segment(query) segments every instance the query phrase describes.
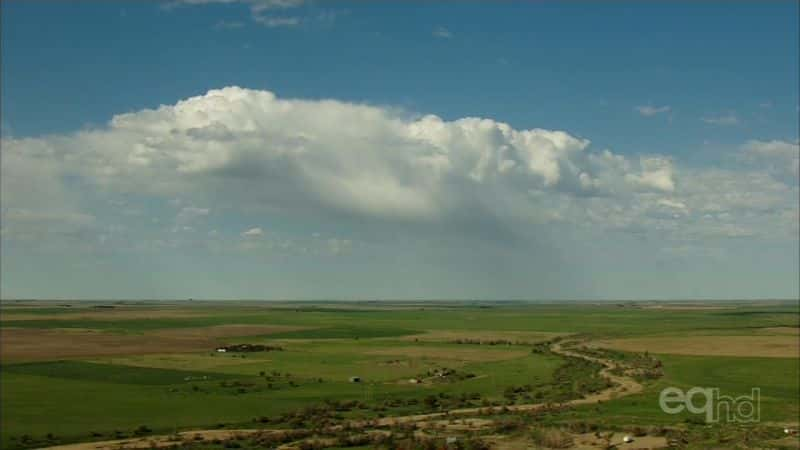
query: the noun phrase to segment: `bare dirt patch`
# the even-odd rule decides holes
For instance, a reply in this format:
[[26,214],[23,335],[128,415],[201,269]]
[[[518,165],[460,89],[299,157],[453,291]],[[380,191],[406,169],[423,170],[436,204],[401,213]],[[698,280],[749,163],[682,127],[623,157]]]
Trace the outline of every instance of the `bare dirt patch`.
[[450,347],[446,348],[438,347],[398,347],[367,351],[365,354],[376,355],[399,356],[414,358],[419,358],[442,359],[476,362],[483,361],[495,361],[511,359],[525,356],[529,354],[529,351],[521,350],[503,350],[491,351],[484,348],[477,348],[464,346],[464,348],[456,348]]
[[800,335],[800,328],[794,327],[782,326],[784,327],[768,327],[759,329],[759,334],[785,335],[789,335],[796,336]]
[[662,305],[647,305],[640,307],[643,309],[667,310],[686,311],[720,310],[735,309],[735,306],[712,305],[702,304],[689,305],[683,304],[664,304]]
[[244,325],[232,324],[230,325],[221,325],[205,327],[181,328],[165,329],[154,331],[148,334],[164,338],[195,339],[232,337],[266,335],[281,332],[293,331],[305,329],[309,327],[274,325]]
[[216,346],[222,344],[222,339],[227,337],[250,336],[296,330],[301,327],[282,326],[222,325],[209,327],[159,330],[139,335],[118,334],[104,331],[80,329],[48,329],[0,328],[0,356],[3,362],[18,361],[29,361],[78,357],[157,354],[162,353],[179,353],[211,350]]
[[795,336],[787,335],[753,336],[702,336],[680,337],[651,337],[605,340],[593,342],[593,345],[626,351],[687,355],[742,356],[761,357],[794,358],[800,357],[800,342]]
[[409,341],[436,342],[453,342],[459,340],[468,340],[485,342],[496,341],[503,341],[518,342],[528,344],[546,341],[561,336],[567,335],[569,333],[541,332],[515,331],[479,331],[457,330],[434,330],[422,334],[403,337],[402,340]]
[[16,312],[11,308],[4,309],[0,320],[4,321],[21,320],[115,320],[169,318],[189,318],[210,316],[214,315],[214,311],[204,310],[191,310],[187,308],[165,308],[131,307],[97,308],[81,307],[58,313],[49,314],[37,313]]
[[598,438],[594,433],[578,434],[573,437],[575,445],[569,448],[576,449],[607,449],[609,444],[619,449],[660,449],[668,447],[668,440],[664,437],[644,436],[638,437],[634,437],[632,442],[626,443],[623,440],[626,435],[622,433],[615,433],[610,436],[608,442],[604,439]]
[[191,431],[181,432],[176,435],[163,435],[147,437],[123,439],[109,441],[81,443],[48,447],[51,450],[88,450],[111,449],[132,449],[172,447],[180,444],[183,440],[194,441],[200,441],[216,439],[224,440],[234,438],[238,436],[245,436],[256,432],[260,430],[200,430],[196,431]]
[[[564,448],[572,450],[594,450],[610,448],[609,446],[618,449],[661,449],[668,448],[668,442],[666,438],[649,436],[635,437],[633,442],[625,443],[623,440],[626,434],[618,433],[614,433],[610,435],[608,440],[598,437],[593,433],[588,433],[584,434],[571,434],[573,441],[573,445]],[[490,444],[492,449],[499,450],[527,450],[533,448],[533,444],[531,438],[516,436],[497,435],[488,437],[487,440]]]
[[800,449],[800,437],[796,436],[788,436],[783,438],[767,441],[766,444],[780,448]]

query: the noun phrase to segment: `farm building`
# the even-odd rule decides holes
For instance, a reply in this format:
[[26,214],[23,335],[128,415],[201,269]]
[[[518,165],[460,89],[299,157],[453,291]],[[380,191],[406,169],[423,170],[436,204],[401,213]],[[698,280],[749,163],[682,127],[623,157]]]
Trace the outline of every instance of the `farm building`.
[[353,383],[359,383],[361,382],[361,378],[357,376],[351,376],[349,379],[350,382]]

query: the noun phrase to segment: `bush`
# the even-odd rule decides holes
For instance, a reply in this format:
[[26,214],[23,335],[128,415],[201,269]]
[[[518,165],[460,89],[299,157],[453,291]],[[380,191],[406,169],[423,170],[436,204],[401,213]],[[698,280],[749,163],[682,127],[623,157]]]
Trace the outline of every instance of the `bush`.
[[568,424],[568,428],[570,432],[575,433],[581,434],[597,430],[597,424],[590,424],[586,422],[582,421],[578,421],[576,422],[572,422]]
[[430,408],[434,408],[439,405],[438,404],[438,400],[435,396],[429,395],[424,398],[424,403],[426,407]]
[[501,434],[506,434],[518,430],[524,426],[522,419],[518,417],[512,417],[498,420],[493,427],[495,432]]
[[701,417],[695,416],[691,416],[684,419],[685,424],[686,423],[692,425],[704,425],[706,424],[705,420]]
[[533,431],[531,436],[534,443],[539,446],[551,448],[570,448],[574,443],[573,439],[570,434],[558,429],[546,429],[538,428]]
[[464,450],[490,450],[491,447],[484,441],[479,438],[469,438],[462,444],[461,442],[457,443],[457,447],[461,448]]
[[151,429],[145,425],[141,425],[135,429],[134,432],[135,435],[143,435],[148,434],[152,432],[152,429]]

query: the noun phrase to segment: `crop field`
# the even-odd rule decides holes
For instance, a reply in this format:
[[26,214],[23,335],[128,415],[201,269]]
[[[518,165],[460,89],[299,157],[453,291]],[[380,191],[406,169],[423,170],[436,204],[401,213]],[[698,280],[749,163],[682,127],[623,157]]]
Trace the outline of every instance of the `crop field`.
[[[115,439],[130,445],[193,448],[253,447],[324,448],[424,447],[424,441],[456,436],[470,445],[494,448],[603,448],[605,440],[620,448],[706,448],[746,436],[761,447],[796,448],[798,438],[785,435],[784,428],[796,430],[800,406],[800,316],[797,302],[725,303],[701,305],[658,303],[386,302],[271,303],[267,302],[53,302],[17,301],[2,303],[0,368],[2,448],[37,448],[98,442],[111,448]],[[759,388],[759,420],[745,424],[728,421],[710,422],[689,410],[673,415],[659,408],[659,393],[668,386],[685,390],[695,387],[714,388],[726,396],[741,397]],[[358,439],[332,435],[343,426],[364,432]],[[623,435],[637,432],[638,447],[619,442]],[[396,438],[405,444],[376,442]]]

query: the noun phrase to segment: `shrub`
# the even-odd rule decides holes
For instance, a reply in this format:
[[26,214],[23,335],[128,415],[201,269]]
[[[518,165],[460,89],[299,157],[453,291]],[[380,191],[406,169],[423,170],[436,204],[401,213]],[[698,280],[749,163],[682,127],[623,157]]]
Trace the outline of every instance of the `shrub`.
[[518,430],[524,426],[522,419],[518,417],[512,417],[499,420],[495,423],[494,428],[494,432],[501,434],[506,434]]
[[466,450],[488,450],[491,448],[486,442],[479,438],[470,438],[463,442],[464,443],[458,442],[456,447]]
[[705,425],[705,420],[701,417],[695,416],[691,416],[684,419],[685,424],[686,423],[692,425]]
[[582,433],[586,433],[592,431],[597,431],[597,425],[593,424],[588,424],[587,422],[579,421],[569,423],[568,428],[570,432],[582,434]]
[[531,437],[535,445],[551,448],[570,448],[574,443],[572,437],[567,433],[558,429],[546,429],[538,428],[533,430]]
[[134,430],[134,434],[138,435],[142,435],[147,434],[153,432],[150,428],[145,425],[141,425]]

